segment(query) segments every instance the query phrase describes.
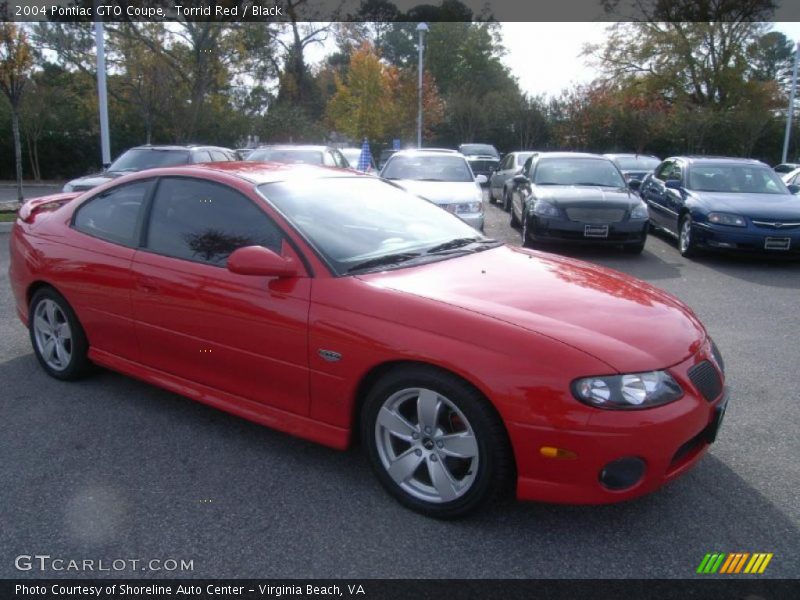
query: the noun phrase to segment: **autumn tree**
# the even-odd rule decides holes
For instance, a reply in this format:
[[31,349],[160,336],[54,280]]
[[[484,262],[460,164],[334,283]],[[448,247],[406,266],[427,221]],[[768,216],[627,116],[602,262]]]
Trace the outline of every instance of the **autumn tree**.
[[10,104],[15,157],[17,190],[18,201],[23,202],[22,179],[22,154],[19,118],[20,106],[24,90],[33,66],[33,55],[24,30],[11,23],[0,23],[0,88]]

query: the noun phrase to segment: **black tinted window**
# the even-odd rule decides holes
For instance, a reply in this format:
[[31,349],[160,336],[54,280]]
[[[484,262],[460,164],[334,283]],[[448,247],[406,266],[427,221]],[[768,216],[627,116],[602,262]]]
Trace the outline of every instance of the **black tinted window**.
[[148,232],[147,248],[157,253],[178,258],[220,266],[224,266],[229,255],[241,246],[261,245],[280,252],[281,238],[280,229],[252,202],[237,192],[225,186],[206,181],[183,178],[162,179],[155,197]]
[[75,228],[90,235],[127,246],[133,246],[137,245],[136,233],[140,210],[144,199],[149,191],[152,181],[148,180],[129,184],[106,191],[83,204],[77,211],[74,220]]

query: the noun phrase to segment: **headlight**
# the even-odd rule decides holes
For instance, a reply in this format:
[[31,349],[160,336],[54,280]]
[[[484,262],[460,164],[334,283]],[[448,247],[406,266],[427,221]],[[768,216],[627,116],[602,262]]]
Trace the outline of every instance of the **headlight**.
[[550,203],[542,200],[538,200],[533,205],[533,213],[539,216],[548,217],[559,217],[559,212],[557,207]]
[[63,187],[62,192],[67,193],[72,192],[74,188],[74,186],[70,183],[66,183]]
[[482,202],[476,202],[461,203],[450,205],[452,207],[452,211],[457,214],[473,213],[477,213],[481,211],[482,207]]
[[683,391],[678,383],[665,371],[654,371],[650,372],[610,376],[591,377],[575,380],[572,385],[573,395],[579,400],[594,407],[612,409],[627,409],[648,408],[665,404],[678,399],[683,395]]
[[745,227],[746,223],[745,218],[741,216],[727,213],[711,212],[708,216],[708,221],[711,223],[732,226]]
[[648,209],[646,203],[642,203],[637,206],[631,211],[630,220],[647,220],[649,217]]

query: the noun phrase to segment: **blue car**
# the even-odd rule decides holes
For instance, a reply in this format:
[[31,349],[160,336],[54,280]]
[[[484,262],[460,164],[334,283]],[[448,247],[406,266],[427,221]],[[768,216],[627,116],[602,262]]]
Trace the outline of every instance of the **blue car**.
[[640,195],[648,206],[651,225],[677,237],[680,254],[690,257],[705,249],[800,255],[800,197],[794,195],[800,187],[792,185],[787,187],[777,174],[766,164],[750,159],[699,157],[672,157],[665,160],[650,174],[645,177],[640,186]]

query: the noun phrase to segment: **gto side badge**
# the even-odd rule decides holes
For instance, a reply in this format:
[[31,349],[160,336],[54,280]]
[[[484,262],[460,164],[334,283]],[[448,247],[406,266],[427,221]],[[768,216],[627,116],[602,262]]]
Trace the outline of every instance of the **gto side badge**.
[[319,349],[318,352],[319,356],[328,362],[338,362],[341,358],[341,354],[334,351],[323,349]]

